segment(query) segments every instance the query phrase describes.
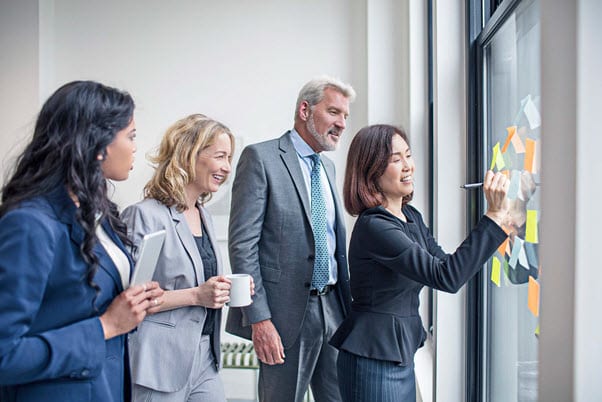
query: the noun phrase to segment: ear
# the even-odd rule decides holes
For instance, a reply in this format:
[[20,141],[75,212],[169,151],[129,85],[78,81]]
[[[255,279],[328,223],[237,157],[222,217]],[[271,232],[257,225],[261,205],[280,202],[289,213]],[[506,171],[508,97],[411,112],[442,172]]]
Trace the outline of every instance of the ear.
[[303,101],[299,106],[299,112],[298,114],[302,121],[307,121],[311,113],[311,108],[308,102],[307,101]]

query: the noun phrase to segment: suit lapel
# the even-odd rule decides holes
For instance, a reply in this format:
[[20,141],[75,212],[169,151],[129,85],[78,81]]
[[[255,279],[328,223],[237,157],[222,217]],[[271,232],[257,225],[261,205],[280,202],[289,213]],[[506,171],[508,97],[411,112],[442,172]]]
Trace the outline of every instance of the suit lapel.
[[192,234],[186,222],[183,214],[177,211],[175,206],[169,207],[169,208],[175,228],[177,234],[181,243],[192,262],[196,280],[198,285],[205,281],[204,277],[203,266],[199,251]]
[[[71,241],[75,244],[79,251],[84,240],[85,234],[83,229],[75,217],[76,208],[73,202],[64,188],[60,188],[49,196],[54,202],[51,203],[59,220],[69,227]],[[104,270],[112,279],[116,284],[120,290],[123,290],[123,285],[119,273],[112,260],[98,240],[93,249],[99,260],[99,268]],[[126,255],[130,263],[130,271],[132,268],[132,262],[130,254],[126,251],[122,243],[105,221],[103,226],[111,238]]]
[[290,138],[290,131],[280,137],[279,146],[281,153],[280,155],[291,177],[301,201],[306,216],[309,222],[311,222],[311,209],[308,194],[308,190],[306,187],[296,151]]

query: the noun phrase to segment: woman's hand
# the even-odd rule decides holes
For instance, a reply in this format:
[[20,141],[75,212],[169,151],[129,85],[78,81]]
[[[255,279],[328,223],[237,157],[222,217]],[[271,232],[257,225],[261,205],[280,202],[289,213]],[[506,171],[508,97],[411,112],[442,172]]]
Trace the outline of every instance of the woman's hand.
[[509,203],[507,198],[507,194],[509,186],[509,182],[504,174],[499,172],[494,174],[490,169],[486,174],[483,184],[483,188],[488,205],[488,209],[485,215],[496,222],[501,227],[507,217],[509,209]]
[[135,328],[147,315],[157,311],[163,302],[161,298],[164,291],[159,286],[158,282],[149,282],[145,284],[133,286],[120,293],[117,297],[115,297],[105,312],[100,317],[101,324],[103,328],[105,339],[109,339],[128,332]]
[[197,304],[209,308],[218,309],[223,307],[230,299],[229,294],[230,296],[231,281],[224,276],[215,276],[210,278],[202,284],[197,287],[196,298]]

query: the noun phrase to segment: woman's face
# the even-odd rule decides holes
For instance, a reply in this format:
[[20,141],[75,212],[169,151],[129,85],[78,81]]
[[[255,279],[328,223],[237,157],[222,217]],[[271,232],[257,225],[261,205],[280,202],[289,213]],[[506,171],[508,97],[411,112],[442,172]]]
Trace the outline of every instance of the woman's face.
[[399,135],[394,135],[392,139],[392,153],[389,158],[389,163],[383,175],[378,180],[379,186],[387,200],[395,201],[399,201],[405,196],[409,195],[414,191],[413,178],[415,167],[410,148],[404,139]]
[[195,182],[191,183],[200,194],[205,193],[212,193],[217,191],[222,183],[224,183],[231,171],[231,167],[230,163],[232,154],[232,146],[230,136],[225,133],[221,133],[215,139],[213,144],[199,152],[196,162],[195,170],[196,176]]
[[132,118],[130,124],[122,130],[118,131],[114,139],[106,148],[106,155],[101,165],[102,170],[105,178],[113,180],[120,181],[127,179],[130,171],[133,167],[134,158],[134,154],[137,148],[135,143],[136,131],[134,119]]

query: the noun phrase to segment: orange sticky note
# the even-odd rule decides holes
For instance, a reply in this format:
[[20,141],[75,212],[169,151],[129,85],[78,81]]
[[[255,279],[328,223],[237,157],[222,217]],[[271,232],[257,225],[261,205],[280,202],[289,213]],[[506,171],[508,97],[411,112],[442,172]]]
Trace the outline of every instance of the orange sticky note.
[[511,141],[515,150],[517,154],[525,153],[525,147],[518,133],[516,135],[511,136]]
[[525,142],[525,149],[524,166],[524,170],[525,170],[531,173],[535,173],[535,157],[536,141],[531,139],[527,138]]
[[507,249],[509,241],[509,238],[506,238],[502,244],[498,247],[498,251],[503,257]]
[[496,257],[494,255],[492,262],[491,281],[496,284],[497,287],[500,287],[500,271],[501,265],[500,260]]
[[512,127],[507,127],[506,129],[508,132],[508,134],[504,144],[502,148],[502,153],[505,153],[511,141],[513,136],[515,135],[517,127],[515,126],[510,126]]
[[528,307],[531,312],[535,317],[539,317],[539,308],[540,290],[540,286],[538,282],[531,276],[529,276],[528,289]]
[[536,210],[527,210],[526,222],[525,241],[532,243],[538,243],[538,223],[537,219],[538,211]]

